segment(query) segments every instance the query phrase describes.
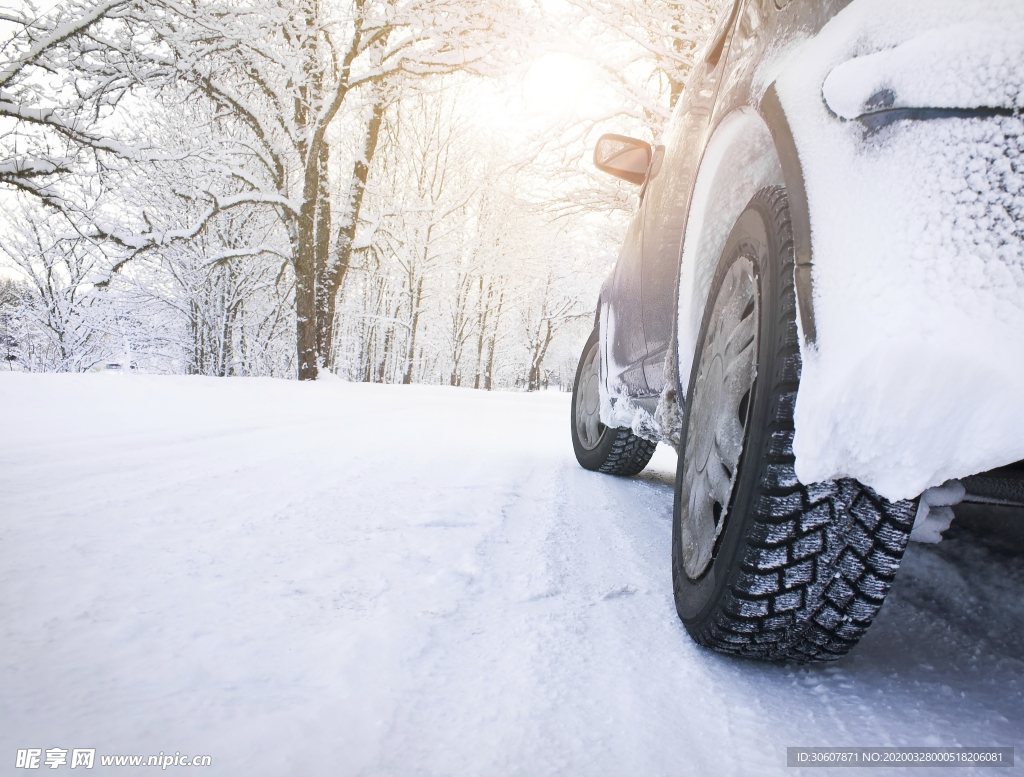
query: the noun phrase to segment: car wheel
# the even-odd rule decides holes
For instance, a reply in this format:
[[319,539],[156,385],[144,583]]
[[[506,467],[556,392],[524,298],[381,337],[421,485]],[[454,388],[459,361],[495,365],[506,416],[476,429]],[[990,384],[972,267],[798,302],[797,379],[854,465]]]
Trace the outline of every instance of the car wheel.
[[601,423],[599,414],[600,400],[600,362],[599,331],[596,327],[586,342],[577,370],[571,405],[571,428],[573,447],[578,461],[584,468],[609,474],[628,476],[636,475],[646,467],[656,448],[656,444],[633,434],[629,428],[610,428]]
[[710,290],[689,383],[675,490],[672,548],[674,595],[679,616],[697,643],[720,651],[771,660],[827,661],[841,657],[855,645],[879,610],[904,553],[915,514],[915,501],[889,502],[851,478],[815,484],[801,484],[794,473],[793,414],[801,367],[795,311],[793,240],[785,189],[771,186],[755,194],[731,232]]

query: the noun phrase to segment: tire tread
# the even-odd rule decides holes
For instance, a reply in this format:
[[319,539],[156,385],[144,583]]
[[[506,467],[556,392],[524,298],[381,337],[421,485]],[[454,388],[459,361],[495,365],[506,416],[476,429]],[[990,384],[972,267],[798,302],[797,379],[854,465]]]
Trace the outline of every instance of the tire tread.
[[703,621],[688,628],[699,644],[727,653],[768,660],[831,661],[844,656],[864,634],[881,607],[906,548],[915,508],[914,501],[889,502],[856,480],[846,479],[802,485],[797,479],[793,451],[794,409],[801,368],[796,318],[792,230],[785,190],[774,186],[758,193],[780,237],[779,263],[768,271],[780,273],[779,325],[775,333],[774,358],[768,379],[769,403],[762,451],[748,451],[759,470],[751,502],[753,515],[736,557],[740,562],[731,572],[719,602]]
[[576,457],[581,466],[592,471],[621,476],[633,476],[638,474],[647,466],[655,451],[658,444],[634,434],[630,428],[621,427],[617,428],[605,427],[596,446],[592,448],[585,448],[579,438],[575,417],[581,374],[588,352],[599,345],[600,338],[599,327],[595,327],[584,346],[576,372],[570,409],[570,420],[571,436]]
[[615,435],[611,450],[604,462],[598,469],[601,473],[623,476],[633,476],[638,474],[647,466],[657,447],[657,443],[649,441],[636,435],[627,427],[607,430]]

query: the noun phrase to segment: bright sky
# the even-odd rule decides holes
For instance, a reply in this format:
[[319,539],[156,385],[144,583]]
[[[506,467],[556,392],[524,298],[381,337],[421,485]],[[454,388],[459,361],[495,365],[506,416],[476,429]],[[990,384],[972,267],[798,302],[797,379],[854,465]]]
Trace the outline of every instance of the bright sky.
[[523,98],[528,114],[558,119],[568,119],[581,102],[587,102],[593,99],[590,89],[598,76],[592,64],[570,54],[553,52],[543,55],[528,70],[523,81]]

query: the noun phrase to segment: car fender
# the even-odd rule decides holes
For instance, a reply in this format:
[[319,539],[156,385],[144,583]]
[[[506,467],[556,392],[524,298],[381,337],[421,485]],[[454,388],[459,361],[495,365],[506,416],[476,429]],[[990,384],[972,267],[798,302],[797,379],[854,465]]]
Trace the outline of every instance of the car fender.
[[785,185],[784,172],[771,130],[764,117],[752,107],[742,106],[728,113],[717,124],[705,148],[694,184],[682,245],[678,282],[678,298],[676,322],[677,386],[684,399],[708,294],[720,257],[733,226],[751,198],[761,188],[773,185]]

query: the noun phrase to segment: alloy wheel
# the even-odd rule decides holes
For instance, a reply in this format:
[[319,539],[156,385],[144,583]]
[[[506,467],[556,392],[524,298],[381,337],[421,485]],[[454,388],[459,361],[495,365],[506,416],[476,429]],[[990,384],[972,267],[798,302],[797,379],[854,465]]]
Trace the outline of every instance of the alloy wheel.
[[599,384],[599,344],[595,343],[585,356],[585,361],[579,379],[575,412],[575,420],[577,435],[580,443],[587,451],[596,448],[606,428],[600,421],[599,407],[600,403]]
[[756,373],[759,319],[758,285],[753,260],[741,254],[730,267],[718,289],[699,361],[699,371],[694,387],[684,454],[682,492],[686,497],[681,510],[681,547],[685,572],[690,579],[696,580],[706,571],[713,559],[716,542],[726,522],[744,443],[751,394]]

